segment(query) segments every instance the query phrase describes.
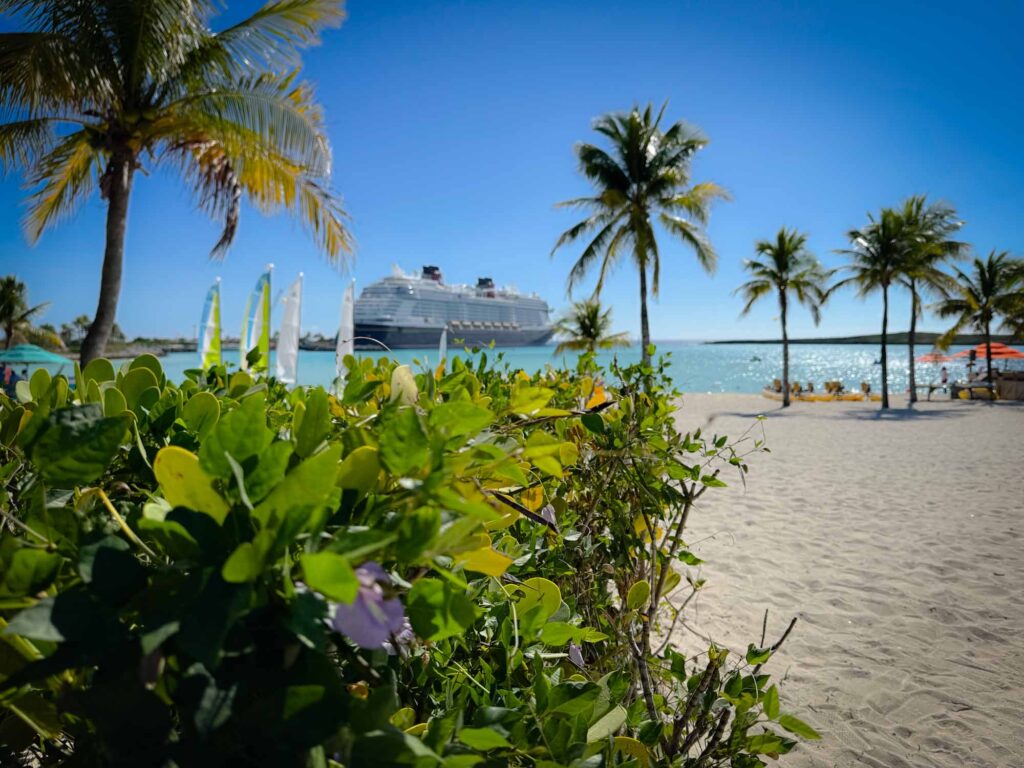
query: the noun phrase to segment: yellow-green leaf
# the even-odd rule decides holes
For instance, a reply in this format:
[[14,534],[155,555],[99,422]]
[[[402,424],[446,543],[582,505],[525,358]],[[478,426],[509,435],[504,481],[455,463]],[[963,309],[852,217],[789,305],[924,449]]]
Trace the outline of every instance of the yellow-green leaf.
[[225,518],[230,508],[228,504],[213,486],[214,480],[199,466],[199,458],[194,454],[178,446],[166,446],[159,451],[153,463],[153,470],[165,498],[172,506],[181,506],[208,514],[220,524]]

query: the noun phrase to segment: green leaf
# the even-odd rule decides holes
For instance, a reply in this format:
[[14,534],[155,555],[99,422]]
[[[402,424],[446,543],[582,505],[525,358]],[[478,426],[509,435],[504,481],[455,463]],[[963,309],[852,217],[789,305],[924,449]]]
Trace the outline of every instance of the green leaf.
[[701,477],[701,483],[706,487],[727,487],[727,484],[716,476],[708,474]]
[[77,385],[82,389],[88,389],[90,382],[102,383],[115,380],[116,376],[114,368],[112,364],[108,359],[102,358],[96,358],[88,363],[82,371],[81,381]]
[[266,424],[265,404],[260,396],[249,396],[242,401],[240,406],[221,418],[200,448],[199,455],[201,465],[206,472],[215,477],[228,478],[232,477],[232,469],[224,454],[228,454],[240,464],[250,457],[260,454],[270,443],[273,438],[273,434]]
[[437,641],[455,635],[461,634],[473,624],[476,618],[474,606],[463,590],[457,589],[447,582],[432,578],[421,578],[414,583],[408,597],[407,606],[407,614],[414,631],[424,640]]
[[39,549],[22,547],[15,550],[7,560],[0,585],[0,597],[17,597],[34,595],[48,587],[56,577],[62,560],[58,554]]
[[111,417],[119,415],[128,410],[128,406],[124,396],[118,388],[114,387],[109,387],[102,392],[103,402],[103,412],[105,416]]
[[636,610],[646,605],[650,597],[650,583],[645,580],[641,580],[634,583],[630,588],[627,595],[626,606],[628,610]]
[[380,458],[385,467],[395,475],[402,477],[417,474],[423,469],[429,458],[429,444],[418,415],[414,408],[405,408],[392,413],[384,425],[380,438]]
[[197,511],[207,513],[220,524],[224,521],[230,507],[214,486],[214,479],[203,470],[196,455],[178,446],[166,446],[159,451],[153,463],[153,472],[167,502],[172,506],[182,506]]
[[305,583],[311,588],[319,592],[329,599],[339,603],[351,604],[355,599],[360,585],[353,569],[346,558],[332,552],[327,551],[302,555],[301,562]]
[[427,425],[448,437],[458,437],[476,434],[493,422],[493,414],[487,409],[466,401],[456,401],[440,404],[429,413]]
[[205,439],[218,422],[221,411],[220,400],[210,392],[201,391],[196,393],[185,402],[182,412],[182,416],[185,422],[201,439]]
[[355,490],[362,494],[366,494],[376,486],[380,470],[379,452],[375,447],[363,445],[357,448],[347,455],[338,468],[336,483],[341,489]]
[[586,627],[577,627],[566,622],[551,621],[541,626],[540,637],[541,641],[547,645],[555,647],[561,647],[571,641],[579,643],[588,642],[597,642],[607,639],[607,635]]
[[150,371],[158,382],[158,386],[162,385],[164,374],[160,361],[155,355],[148,353],[144,353],[135,358],[129,365],[129,370],[146,369]]
[[226,583],[239,584],[254,581],[260,574],[263,568],[264,560],[264,553],[252,542],[244,542],[235,549],[225,562],[221,571],[222,577]]
[[587,743],[603,740],[614,734],[625,722],[627,718],[627,712],[625,708],[620,705],[616,705],[592,725],[590,727],[587,732]]
[[788,731],[808,740],[816,740],[822,737],[814,728],[792,715],[784,714],[778,717],[777,721],[779,725]]
[[508,740],[494,729],[488,727],[476,728],[467,727],[458,731],[458,739],[473,749],[484,751],[495,749],[512,747]]
[[127,372],[120,381],[118,387],[124,396],[129,408],[134,411],[140,403],[144,392],[151,389],[155,389],[159,397],[159,380],[149,368],[141,367]]
[[591,712],[603,689],[600,685],[590,682],[582,682],[570,681],[556,685],[551,689],[548,699],[548,712],[566,714],[572,716]]
[[293,454],[294,448],[290,441],[281,440],[272,443],[264,450],[260,454],[254,466],[246,472],[244,479],[246,491],[251,502],[257,505],[284,478],[290,459]]
[[38,368],[31,376],[29,380],[29,387],[33,399],[38,402],[46,395],[51,383],[51,377],[48,371],[43,368]]
[[123,417],[103,417],[100,405],[91,404],[85,406],[62,409],[52,413],[30,447],[30,455],[46,481],[60,487],[87,484],[97,479],[110,464],[127,435],[128,421]]
[[265,527],[275,527],[289,515],[303,518],[299,521],[299,530],[312,512],[325,506],[337,493],[334,483],[337,465],[342,448],[339,443],[297,465],[254,509],[252,517]]
[[296,442],[295,451],[298,456],[304,458],[311,455],[329,435],[331,430],[331,422],[327,392],[320,387],[309,390],[305,404],[305,411],[300,425],[296,432],[295,438]]
[[777,718],[779,714],[779,698],[777,688],[774,684],[766,690],[762,706],[765,714],[768,718],[773,720]]
[[588,413],[581,416],[581,422],[589,431],[595,434],[604,434],[605,430],[605,423],[603,417],[597,413]]
[[753,665],[762,664],[768,661],[771,655],[771,648],[759,648],[749,643],[746,655],[746,662]]

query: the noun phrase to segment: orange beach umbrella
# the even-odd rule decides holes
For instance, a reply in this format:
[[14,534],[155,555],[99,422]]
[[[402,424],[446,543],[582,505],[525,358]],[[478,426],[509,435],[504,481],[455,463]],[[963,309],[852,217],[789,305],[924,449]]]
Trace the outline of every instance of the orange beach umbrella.
[[[1024,359],[1024,353],[1003,343],[993,342],[991,345],[991,355],[993,360]],[[986,355],[986,345],[983,343],[975,346],[973,350],[978,358],[984,358]],[[964,350],[957,353],[952,357],[964,357],[969,356],[972,350]]]
[[942,363],[952,361],[952,357],[944,355],[938,352],[933,352],[919,356],[915,360],[915,362],[922,363]]

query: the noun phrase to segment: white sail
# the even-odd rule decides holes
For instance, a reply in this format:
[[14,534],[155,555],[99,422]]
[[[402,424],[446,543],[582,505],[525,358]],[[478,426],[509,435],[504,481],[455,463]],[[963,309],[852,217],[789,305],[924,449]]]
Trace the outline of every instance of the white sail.
[[303,274],[299,273],[298,277],[287,290],[281,301],[284,306],[277,344],[276,357],[276,375],[279,380],[288,384],[293,384],[297,382],[297,374],[301,316],[301,301]]
[[343,380],[347,374],[344,364],[344,356],[354,354],[354,279],[346,289],[342,302],[340,324],[336,344],[336,377]]
[[210,367],[221,363],[221,331],[220,308],[220,277],[209,290],[204,307],[202,320],[200,326],[200,336],[197,347],[199,354],[201,367],[205,370]]

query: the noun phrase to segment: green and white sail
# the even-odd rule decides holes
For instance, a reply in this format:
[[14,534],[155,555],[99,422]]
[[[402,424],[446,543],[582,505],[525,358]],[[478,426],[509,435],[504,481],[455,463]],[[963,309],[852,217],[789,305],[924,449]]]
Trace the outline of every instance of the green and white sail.
[[211,287],[206,297],[199,331],[200,335],[197,346],[200,358],[200,366],[204,370],[221,363],[221,310],[220,277]]
[[288,384],[295,384],[297,380],[297,374],[301,317],[301,301],[303,274],[299,273],[297,278],[285,293],[281,300],[283,307],[282,319],[277,342],[275,368],[277,378]]
[[[249,369],[255,372],[268,370],[269,365],[270,343],[271,295],[271,278],[272,264],[265,273],[261,275],[247,302],[244,323],[240,340],[240,365],[242,369]],[[254,349],[261,353],[259,358],[251,367],[247,361],[247,355]]]

